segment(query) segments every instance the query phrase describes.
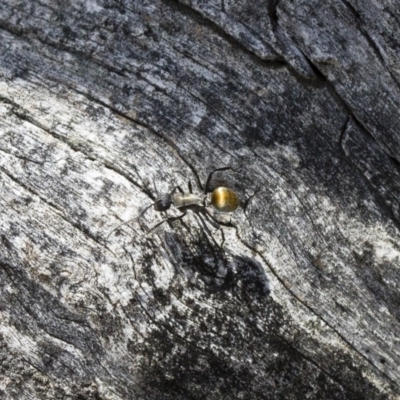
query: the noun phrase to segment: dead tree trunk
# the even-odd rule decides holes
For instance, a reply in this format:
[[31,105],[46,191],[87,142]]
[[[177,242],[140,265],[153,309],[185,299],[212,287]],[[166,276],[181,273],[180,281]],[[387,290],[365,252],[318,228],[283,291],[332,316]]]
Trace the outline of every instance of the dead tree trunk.
[[[0,208],[0,399],[286,399],[400,399],[400,207],[400,6],[387,0],[206,0],[28,0],[1,0],[0,5]],[[117,225],[135,217],[156,198],[153,180],[161,193],[192,180],[195,191],[201,193],[208,171],[221,166],[232,166],[236,170],[216,174],[211,184],[231,187],[240,195],[241,207],[230,216],[211,211],[208,217],[189,212],[183,219],[147,231],[167,216],[179,216],[179,211],[172,208],[163,214],[150,209],[140,218],[111,232]]]

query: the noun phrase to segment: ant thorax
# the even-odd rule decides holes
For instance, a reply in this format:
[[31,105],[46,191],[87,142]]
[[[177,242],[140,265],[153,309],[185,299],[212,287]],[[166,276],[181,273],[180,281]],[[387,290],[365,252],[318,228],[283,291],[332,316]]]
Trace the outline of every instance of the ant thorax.
[[204,202],[205,196],[204,194],[180,193],[178,193],[173,195],[173,203],[174,207],[178,208],[188,206],[194,205],[203,206]]

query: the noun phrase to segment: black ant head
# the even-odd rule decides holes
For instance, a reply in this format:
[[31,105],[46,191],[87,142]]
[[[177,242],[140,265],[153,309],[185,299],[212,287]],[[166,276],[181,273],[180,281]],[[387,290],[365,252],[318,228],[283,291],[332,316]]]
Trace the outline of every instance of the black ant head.
[[154,209],[157,211],[165,211],[171,207],[172,203],[172,197],[170,194],[166,193],[167,194],[161,194],[154,204]]

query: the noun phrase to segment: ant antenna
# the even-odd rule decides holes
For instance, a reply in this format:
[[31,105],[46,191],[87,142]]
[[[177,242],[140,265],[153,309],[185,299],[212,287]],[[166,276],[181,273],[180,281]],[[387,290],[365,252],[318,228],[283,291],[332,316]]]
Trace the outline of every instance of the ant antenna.
[[127,221],[122,223],[112,230],[111,230],[109,234],[107,235],[106,240],[108,240],[109,236],[115,231],[122,226],[127,224],[131,222],[136,219],[140,218],[150,207],[154,206],[155,203],[152,203],[143,210],[138,216],[131,219]]
[[[122,226],[123,226],[131,222],[136,219],[140,218],[147,210],[156,204],[156,201],[145,208],[138,216],[131,219],[127,221],[122,223],[116,227],[112,230],[111,230],[109,234],[107,235],[106,240],[108,240],[108,239],[112,233]],[[153,184],[156,194],[157,199],[159,197],[159,193],[157,189],[155,181],[153,176]]]

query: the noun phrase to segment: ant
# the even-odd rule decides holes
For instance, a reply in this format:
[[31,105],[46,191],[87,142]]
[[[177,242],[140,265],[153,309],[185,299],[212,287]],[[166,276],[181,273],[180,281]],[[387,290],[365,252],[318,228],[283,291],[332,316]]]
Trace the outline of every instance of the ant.
[[[188,182],[189,193],[185,193],[179,185],[174,188],[170,193],[163,193],[159,195],[155,202],[146,207],[135,219],[141,217],[149,208],[154,207],[154,211],[161,212],[166,211],[173,206],[183,213],[176,217],[169,217],[156,224],[149,232],[154,230],[166,221],[170,222],[181,219],[186,215],[187,210],[204,211],[209,205],[206,204],[208,194],[211,193],[211,205],[218,211],[224,213],[234,212],[239,207],[239,199],[236,193],[231,189],[224,187],[218,187],[212,191],[210,189],[210,183],[214,173],[219,171],[234,170],[229,166],[215,169],[209,173],[203,194],[193,194],[191,181]],[[133,218],[119,225],[110,232],[107,238],[117,229],[133,220]]]

